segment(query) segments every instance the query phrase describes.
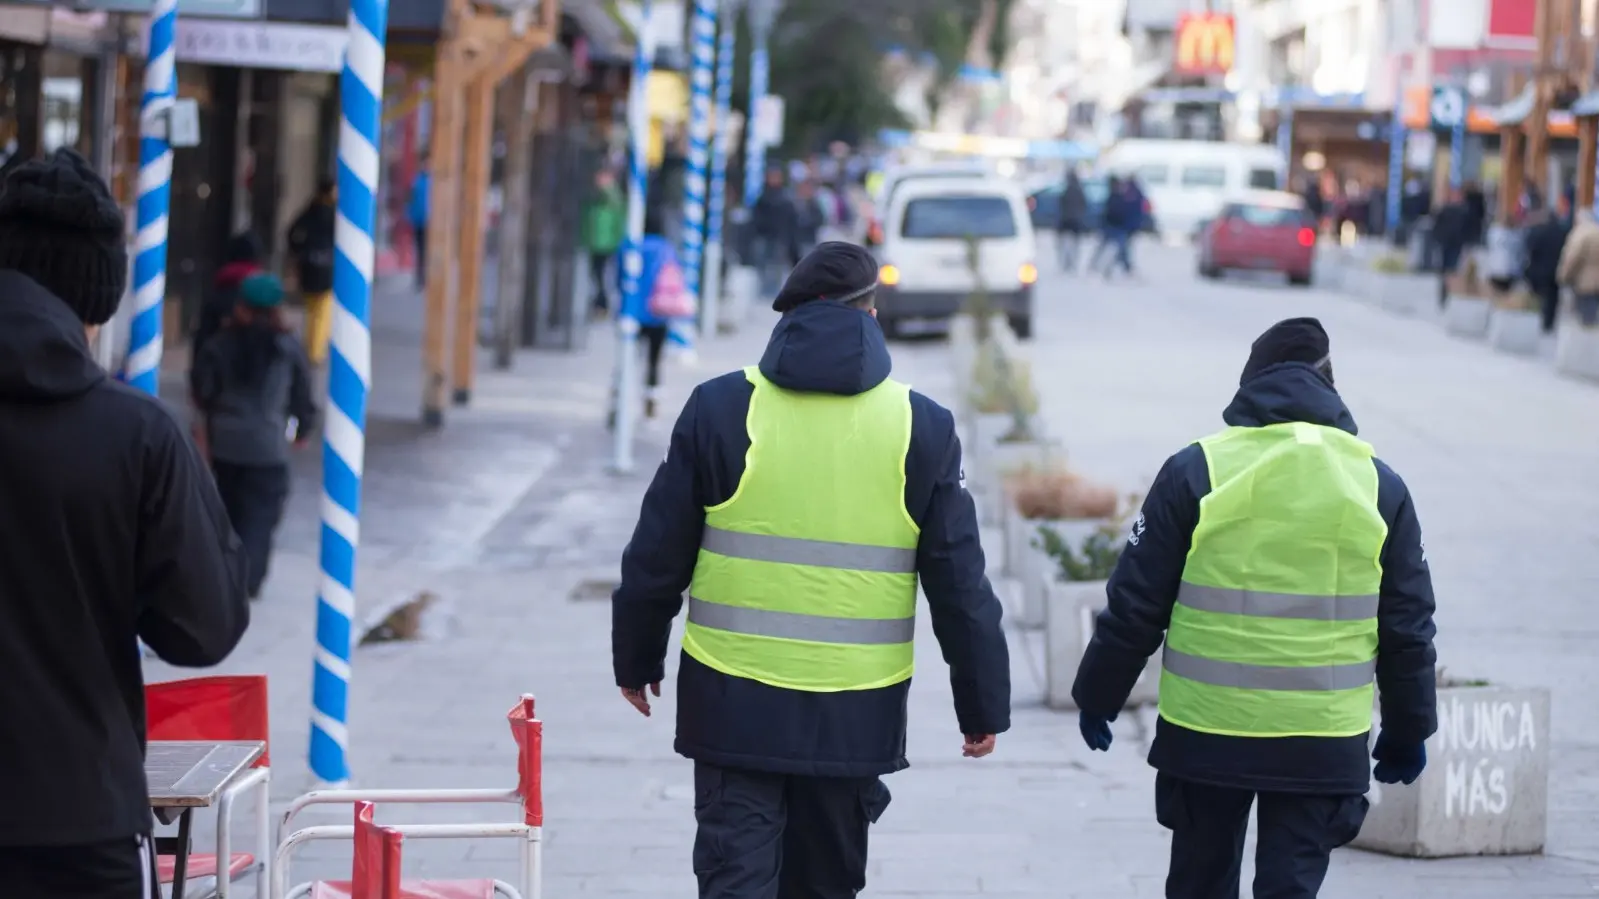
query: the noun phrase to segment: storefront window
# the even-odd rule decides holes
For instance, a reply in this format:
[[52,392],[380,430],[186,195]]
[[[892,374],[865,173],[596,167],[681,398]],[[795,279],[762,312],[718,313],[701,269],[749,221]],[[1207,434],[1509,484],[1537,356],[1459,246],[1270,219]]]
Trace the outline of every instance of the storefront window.
[[94,60],[50,49],[43,55],[44,73],[42,87],[41,148],[45,153],[64,147],[72,148],[92,159],[95,130],[92,126],[95,107],[93,91],[97,81]]
[[39,82],[38,78],[39,48],[29,45],[0,41],[0,165],[4,165],[17,155],[28,157],[37,152],[39,139]]

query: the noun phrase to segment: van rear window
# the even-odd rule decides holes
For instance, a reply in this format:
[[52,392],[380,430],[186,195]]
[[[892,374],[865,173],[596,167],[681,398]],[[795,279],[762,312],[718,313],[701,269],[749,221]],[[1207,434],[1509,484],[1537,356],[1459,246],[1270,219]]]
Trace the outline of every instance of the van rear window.
[[907,204],[900,229],[904,238],[915,239],[1007,238],[1017,236],[1018,227],[1010,202],[1000,196],[963,196],[953,195],[913,199]]
[[1181,184],[1185,187],[1224,187],[1226,183],[1226,171],[1224,167],[1198,166],[1183,168],[1181,179]]

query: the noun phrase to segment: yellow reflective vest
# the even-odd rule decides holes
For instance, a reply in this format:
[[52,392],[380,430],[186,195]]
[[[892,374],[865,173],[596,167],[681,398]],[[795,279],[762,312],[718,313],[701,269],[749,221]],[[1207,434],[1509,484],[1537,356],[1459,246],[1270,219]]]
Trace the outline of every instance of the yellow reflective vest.
[[1348,737],[1370,730],[1378,639],[1377,616],[1382,571],[1379,557],[1388,531],[1377,505],[1378,479],[1371,446],[1342,430],[1300,422],[1263,427],[1231,428],[1199,441],[1209,469],[1210,492],[1204,497],[1166,639],[1159,702],[1160,715],[1172,723],[1201,732],[1244,737]]
[[744,371],[753,388],[746,423],[750,444],[738,488],[727,502],[709,508],[690,591],[684,650],[696,660],[720,672],[791,690],[822,692],[874,689],[902,682],[912,675],[917,581],[915,571],[919,529],[904,506],[904,463],[911,435],[909,386],[889,380],[855,397],[781,390],[752,367]]

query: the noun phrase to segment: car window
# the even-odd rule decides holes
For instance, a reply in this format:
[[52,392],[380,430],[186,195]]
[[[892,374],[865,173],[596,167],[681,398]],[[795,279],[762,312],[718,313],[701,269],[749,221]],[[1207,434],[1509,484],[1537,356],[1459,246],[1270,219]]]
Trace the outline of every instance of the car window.
[[1253,189],[1275,190],[1279,188],[1277,170],[1271,169],[1252,168],[1249,175],[1249,187]]
[[1223,218],[1236,219],[1257,227],[1277,227],[1298,226],[1306,223],[1306,214],[1302,209],[1287,207],[1234,203],[1224,207]]
[[1161,164],[1149,164],[1133,168],[1132,174],[1145,186],[1154,186],[1165,185],[1168,181],[1168,167]]
[[910,239],[957,239],[969,236],[979,238],[1004,238],[1017,236],[1017,224],[1009,201],[1000,196],[940,196],[913,199],[906,206],[901,225],[901,236]]
[[1218,166],[1190,166],[1184,168],[1181,175],[1181,185],[1185,187],[1195,187],[1218,188],[1226,186],[1226,171],[1224,167]]

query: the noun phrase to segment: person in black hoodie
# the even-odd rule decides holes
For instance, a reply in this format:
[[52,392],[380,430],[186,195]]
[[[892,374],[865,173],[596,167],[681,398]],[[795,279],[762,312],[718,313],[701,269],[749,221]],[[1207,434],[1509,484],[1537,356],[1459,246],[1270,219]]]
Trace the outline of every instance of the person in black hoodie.
[[335,252],[336,204],[336,182],[325,178],[318,185],[315,196],[296,218],[288,232],[288,246],[296,262],[298,287],[304,299],[305,311],[303,340],[307,357],[313,366],[320,366],[326,360],[331,334],[333,307],[333,277]]
[[[1156,816],[1173,833],[1167,898],[1237,896],[1249,809],[1258,802],[1259,829],[1254,896],[1315,897],[1327,872],[1330,852],[1355,838],[1365,817],[1371,769],[1367,760],[1373,681],[1381,704],[1381,731],[1372,754],[1380,783],[1413,783],[1426,765],[1425,741],[1436,729],[1434,595],[1415,508],[1404,482],[1355,437],[1357,425],[1334,387],[1328,338],[1318,320],[1305,318],[1280,321],[1256,341],[1224,420],[1230,429],[1178,451],[1158,472],[1108,584],[1108,606],[1101,612],[1072,689],[1085,742],[1094,750],[1108,750],[1114,721],[1150,656],[1165,642],[1159,718],[1148,761],[1156,770]],[[1303,652],[1313,642],[1319,659]]]
[[247,230],[236,234],[228,240],[222,266],[214,277],[212,288],[205,296],[192,342],[194,348],[202,347],[222,326],[224,321],[232,314],[237,302],[239,289],[245,279],[264,270],[265,251],[256,235]]
[[239,303],[221,331],[199,350],[191,371],[191,389],[202,418],[218,492],[249,557],[249,598],[258,598],[267,573],[274,538],[290,488],[289,446],[302,446],[316,425],[317,409],[312,397],[311,367],[282,316],[283,287],[275,276],[258,272],[241,284]]
[[108,189],[83,158],[65,149],[11,169],[0,186],[0,463],[0,654],[0,721],[0,870],[0,894],[58,899],[145,899],[149,892],[151,815],[144,772],[145,714],[139,640],[170,664],[201,667],[218,664],[235,648],[248,623],[244,556],[203,462],[163,403],[107,376],[90,355],[90,334],[111,318],[124,292],[127,268],[124,219]]
[[[879,267],[867,249],[827,241],[799,263],[772,305],[782,314],[759,364],[698,385],[677,420],[666,456],[644,498],[637,527],[622,558],[622,582],[613,595],[613,663],[622,696],[646,716],[663,679],[671,624],[693,586],[680,668],[676,751],[695,761],[697,837],[692,855],[701,898],[724,899],[783,896],[852,897],[866,884],[867,830],[890,802],[880,776],[904,769],[912,621],[918,577],[950,675],[963,753],[985,757],[1010,724],[1009,659],[999,603],[987,579],[973,500],[962,484],[961,450],[950,411],[889,378],[892,363],[872,306]],[[769,641],[759,632],[784,628],[793,641]],[[740,607],[753,614],[756,627],[740,622]]]

